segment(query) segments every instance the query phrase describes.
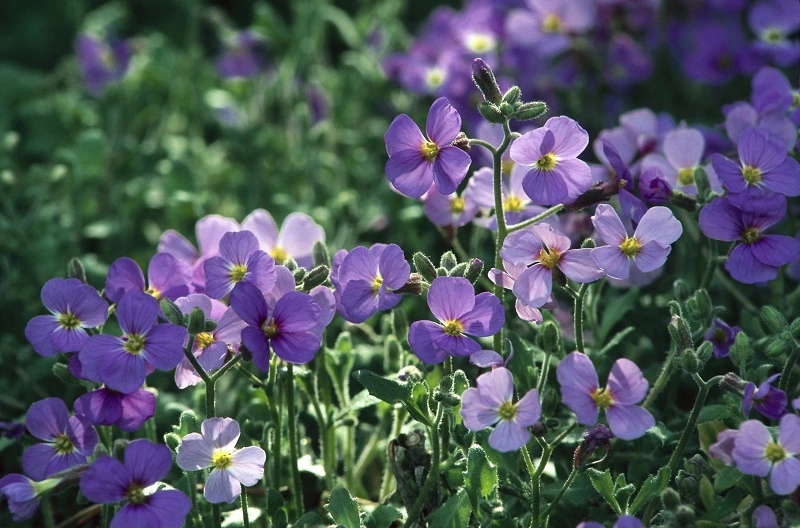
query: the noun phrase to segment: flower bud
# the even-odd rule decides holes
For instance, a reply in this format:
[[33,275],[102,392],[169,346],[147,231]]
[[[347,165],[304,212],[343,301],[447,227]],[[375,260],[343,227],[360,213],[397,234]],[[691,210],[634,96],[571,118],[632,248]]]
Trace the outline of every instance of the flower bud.
[[672,196],[670,198],[670,202],[674,205],[688,211],[693,212],[696,208],[697,203],[695,198],[683,192],[677,190],[673,190]]
[[309,292],[314,288],[323,284],[328,279],[330,271],[326,265],[318,265],[310,270],[303,279],[303,291]]
[[181,326],[184,326],[184,315],[176,304],[168,298],[162,298],[159,302],[162,311],[165,317],[170,323]]
[[205,321],[204,330],[206,332],[213,332],[216,328],[218,323],[215,321],[211,320],[207,320]]
[[69,262],[68,269],[68,277],[77,279],[84,283],[87,283],[87,280],[85,270],[80,260],[76,258],[72,258]]
[[532,102],[521,104],[514,116],[516,120],[531,120],[539,117],[548,111],[546,103],[539,101],[536,102]]
[[790,329],[793,337],[796,339],[800,338],[800,318],[795,318],[797,319],[793,320],[790,326]]
[[698,484],[696,479],[683,470],[680,470],[676,478],[677,483],[683,496],[692,496],[696,492],[698,488]]
[[396,337],[390,334],[384,341],[384,368],[388,373],[399,369],[402,356],[402,346]]
[[676,519],[680,526],[690,526],[694,525],[695,515],[694,509],[690,506],[686,505],[682,505],[677,508],[676,514]]
[[719,384],[720,389],[730,392],[741,394],[745,387],[747,383],[735,374],[730,372],[725,374]]
[[690,459],[685,459],[684,463],[684,467],[688,473],[696,478],[701,478],[707,466],[705,459],[699,454],[694,454]]
[[705,289],[701,288],[696,291],[686,302],[686,306],[690,316],[696,321],[707,323],[711,320],[713,306],[709,294]]
[[80,386],[81,382],[70,373],[66,364],[57,362],[52,365],[52,372],[59,380],[68,385],[73,385]]
[[581,247],[583,249],[592,249],[596,247],[596,243],[594,239],[592,238],[587,238],[582,242]]
[[418,381],[422,380],[422,373],[417,367],[413,366],[405,366],[398,374],[398,379],[403,382],[408,381]]
[[499,109],[501,113],[505,118],[509,119],[514,116],[516,110],[513,105],[503,102],[499,104]]
[[469,265],[467,269],[464,274],[465,278],[474,284],[477,282],[480,277],[483,270],[484,265],[482,259],[474,258],[469,261]]
[[794,339],[789,330],[785,330],[785,331],[774,337],[769,341],[765,350],[765,355],[770,358],[773,359],[789,353],[792,349]]
[[283,263],[283,265],[291,271],[293,272],[298,268],[297,264],[295,260],[291,258],[287,258]]
[[452,251],[446,251],[441,257],[439,265],[447,270],[448,272],[454,268],[458,263],[458,261],[455,255]]
[[422,279],[421,275],[413,272],[410,276],[408,281],[402,286],[394,291],[394,293],[402,294],[419,295],[421,294],[423,290]]
[[427,256],[420,252],[418,252],[413,255],[412,260],[415,268],[422,278],[430,283],[437,277],[436,268]]
[[461,403],[461,397],[456,394],[444,394],[442,401],[443,405],[453,408],[459,406]]
[[704,341],[697,349],[697,356],[699,361],[704,364],[709,360],[713,352],[713,344],[709,341]]
[[449,276],[454,277],[463,277],[468,269],[469,263],[465,262],[462,262],[453,267],[448,273]]
[[330,255],[327,247],[323,242],[317,241],[314,245],[312,250],[313,256],[314,266],[323,266],[330,267],[331,263]]
[[711,192],[710,184],[707,173],[701,165],[698,165],[694,172],[694,181],[697,191],[696,195],[699,201],[705,202],[708,196]]
[[189,409],[182,412],[180,416],[178,433],[182,437],[190,433],[200,431],[196,415],[193,410]]
[[673,315],[670,323],[668,326],[668,330],[677,350],[695,349],[689,328],[684,319],[677,315]]
[[491,514],[492,519],[500,521],[506,518],[507,514],[503,506],[498,506],[494,508],[493,507]]
[[204,331],[205,327],[205,314],[199,307],[195,307],[190,314],[189,319],[188,326],[188,330],[189,334],[194,335],[198,334]]
[[521,96],[521,89],[517,86],[513,86],[502,96],[502,101],[507,103],[513,105],[518,102]]
[[558,325],[552,321],[546,321],[542,326],[540,334],[542,341],[542,348],[549,353],[557,353],[560,349],[560,331]]
[[684,349],[681,354],[681,360],[683,369],[690,373],[694,373],[699,371],[702,365],[700,363],[694,350],[690,349]]
[[680,496],[677,491],[670,487],[668,487],[660,494],[661,501],[665,509],[669,511],[674,511],[681,505],[681,501]]
[[779,311],[773,307],[766,305],[768,306],[763,306],[760,313],[761,319],[770,331],[775,334],[782,332],[785,329],[789,327],[789,325],[787,321]]
[[451,143],[451,145],[456,147],[465,152],[469,153],[471,149],[468,136],[463,132],[459,132],[455,138]]
[[687,283],[682,279],[677,279],[673,284],[673,294],[676,299],[681,302],[685,301],[689,297],[690,293],[689,287]]
[[174,452],[176,452],[181,442],[181,438],[176,434],[171,432],[165,434],[164,437],[165,444]]
[[473,72],[472,77],[477,87],[481,92],[485,100],[491,103],[499,104],[504,99],[491,69],[487,63],[482,58],[475,58],[472,64],[472,68]]
[[542,394],[541,405],[541,410],[542,416],[552,416],[556,409],[559,402],[559,399],[557,391],[553,387],[549,387],[544,390]]
[[547,432],[548,428],[541,422],[535,422],[530,428],[533,435],[539,437],[544,436]]
[[487,102],[483,102],[478,105],[478,109],[481,115],[489,122],[495,124],[501,124],[506,122],[507,120],[503,115],[497,105]]
[[295,269],[292,274],[296,285],[298,285],[303,282],[303,280],[307,274],[307,270],[304,268],[300,267],[296,269]]
[[743,368],[753,357],[754,353],[750,345],[748,336],[742,331],[737,334],[733,343],[730,348],[729,354],[732,361],[737,367]]

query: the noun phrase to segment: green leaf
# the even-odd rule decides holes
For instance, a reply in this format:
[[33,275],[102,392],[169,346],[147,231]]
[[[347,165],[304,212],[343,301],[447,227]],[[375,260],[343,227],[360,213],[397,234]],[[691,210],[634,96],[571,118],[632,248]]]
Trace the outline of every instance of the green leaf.
[[292,524],[292,528],[305,527],[316,528],[322,526],[326,524],[324,520],[318,513],[314,512],[307,512],[300,518]]
[[670,469],[666,466],[659,469],[657,475],[650,475],[645,481],[640,488],[632,503],[628,509],[628,514],[633,515],[640,509],[661,493],[667,486],[670,480]]
[[659,441],[662,447],[664,446],[672,432],[665,427],[663,423],[659,422],[655,426],[651,428],[646,431],[646,435]]
[[606,355],[610,351],[621,343],[623,339],[633,332],[635,331],[635,327],[629,326],[614,335],[603,347],[598,354],[600,356]]
[[389,528],[395,520],[401,519],[402,515],[400,511],[393,507],[388,505],[379,504],[371,511],[366,514],[364,520],[364,525],[368,528]]
[[382,377],[368,370],[359,370],[352,373],[356,380],[373,396],[383,401],[391,404],[396,403],[403,403],[409,400],[411,396],[411,386],[407,383],[392,379]]
[[480,446],[476,445],[469,448],[466,470],[463,472],[465,489],[469,498],[472,508],[476,513],[480,512],[479,503],[481,498],[489,499],[492,496],[498,483],[497,470],[496,466],[490,463],[483,449]]
[[464,528],[468,526],[472,510],[467,493],[464,489],[460,489],[456,494],[452,496],[440,507],[431,514],[428,518],[428,525],[432,527],[443,528]]
[[350,401],[348,405],[337,412],[334,418],[335,422],[343,418],[349,414],[374,405],[382,400],[370,394],[368,390],[364,390],[355,395]]
[[604,342],[612,329],[618,322],[622,320],[625,315],[637,305],[636,301],[639,294],[639,290],[635,288],[630,290],[626,293],[610,301],[605,307],[603,311],[604,314],[599,327],[599,343]]
[[725,466],[714,475],[714,491],[721,493],[734,486],[745,476],[734,466]]
[[618,516],[622,514],[621,508],[614,494],[614,483],[611,476],[610,469],[603,472],[590,468],[586,470],[594,488],[607,502]]
[[345,488],[341,486],[337,486],[331,492],[327,508],[336,523],[347,528],[361,528],[359,508],[356,502]]
[[721,421],[733,416],[730,408],[726,405],[715,404],[713,405],[707,405],[703,407],[698,418],[698,423],[703,423],[716,420],[720,420]]
[[712,483],[707,476],[703,475],[699,484],[699,495],[707,512],[708,511],[712,510],[716,501],[716,497]]

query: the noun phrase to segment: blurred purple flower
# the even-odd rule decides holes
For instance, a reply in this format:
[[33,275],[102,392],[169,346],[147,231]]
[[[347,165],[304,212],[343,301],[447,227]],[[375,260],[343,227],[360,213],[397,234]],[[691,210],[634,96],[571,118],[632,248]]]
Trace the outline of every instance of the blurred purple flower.
[[250,213],[243,221],[241,225],[242,230],[251,231],[259,241],[259,249],[268,253],[274,260],[276,264],[284,264],[288,259],[292,259],[300,266],[310,270],[313,266],[313,247],[317,242],[325,243],[325,231],[310,216],[297,212],[289,214],[285,219],[279,232],[276,222],[268,212],[262,209],[257,209]]
[[130,43],[115,39],[104,41],[84,33],[78,35],[75,46],[76,53],[78,62],[85,85],[90,94],[97,96],[103,92],[107,85],[114,81],[121,79],[125,74],[128,68],[132,53]]
[[204,266],[206,285],[206,290],[209,296],[219,299],[229,294],[238,283],[245,282],[251,283],[266,293],[274,286],[276,280],[274,271],[275,261],[265,252],[259,249],[259,242],[256,236],[249,231],[239,231],[224,234],[220,240],[219,245],[220,256],[214,256],[205,261]]

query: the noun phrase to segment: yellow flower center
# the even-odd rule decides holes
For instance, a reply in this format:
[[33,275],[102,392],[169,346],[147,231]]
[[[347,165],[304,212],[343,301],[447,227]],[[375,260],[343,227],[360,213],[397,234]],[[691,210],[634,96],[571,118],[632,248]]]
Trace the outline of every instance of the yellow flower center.
[[197,348],[201,349],[205,349],[210,345],[215,342],[215,338],[211,333],[207,332],[202,332],[196,335],[196,344]]
[[275,246],[272,250],[269,251],[269,255],[272,257],[276,264],[282,264],[286,262],[289,258],[288,252],[279,246]]
[[695,167],[686,167],[678,170],[678,183],[682,186],[686,186],[694,184],[694,177]]
[[460,335],[464,331],[464,327],[462,323],[456,320],[450,320],[444,322],[443,329],[446,334],[453,336]]
[[230,277],[233,282],[239,282],[243,280],[247,273],[247,267],[242,264],[236,264],[231,268],[230,273]]
[[379,275],[377,275],[373,281],[371,286],[371,290],[373,293],[377,293],[380,289],[383,283],[383,278]]
[[794,109],[798,107],[800,107],[800,91],[794,91],[792,95],[792,99],[791,108]]
[[74,329],[80,325],[80,320],[76,316],[69,312],[58,314],[57,319],[58,324],[63,328],[70,329]]
[[542,30],[545,32],[552,33],[559,32],[562,27],[562,22],[559,16],[553,13],[546,15],[542,22]]
[[262,325],[262,330],[267,338],[271,338],[277,335],[279,332],[277,325],[274,318],[265,321]]
[[498,414],[501,420],[505,421],[509,421],[513,420],[517,413],[517,405],[509,401],[504,401],[501,405],[498,411]]
[[75,449],[74,443],[70,439],[67,434],[61,434],[54,438],[53,443],[53,448],[59,455],[64,455],[72,453]]
[[157,300],[161,299],[163,295],[161,291],[157,288],[153,286],[149,287],[145,292],[153,297]]
[[766,459],[773,464],[781,461],[787,456],[786,452],[781,445],[775,442],[771,442],[766,446],[764,454]]
[[426,141],[421,145],[421,150],[423,155],[427,160],[432,161],[438,156],[439,151],[439,147],[434,143],[430,141]]
[[780,28],[768,28],[762,33],[762,37],[764,41],[771,43],[780,43],[783,39],[783,33]]
[[747,244],[751,244],[755,242],[760,239],[760,231],[757,227],[752,227],[745,230],[742,234],[742,240]]
[[600,410],[604,410],[609,408],[614,402],[612,394],[606,389],[602,389],[598,388],[591,394],[591,397]]
[[217,469],[225,469],[229,468],[232,464],[232,457],[229,452],[221,451],[215,451],[212,457],[212,466]]
[[642,244],[634,237],[626,237],[624,241],[620,245],[620,249],[626,256],[631,257],[635,257],[640,252],[642,248]]
[[450,210],[452,214],[460,214],[464,211],[465,207],[465,202],[463,198],[460,197],[456,197],[451,200],[450,205]]
[[441,68],[432,68],[427,71],[426,76],[426,81],[427,85],[431,88],[437,88],[442,85],[445,79],[445,74]]
[[123,345],[123,349],[128,353],[132,355],[137,355],[141,353],[144,347],[145,339],[143,335],[136,334],[128,335]]
[[131,484],[127,491],[126,497],[130,504],[136,505],[144,503],[146,501],[146,497],[144,494],[144,488],[137,484]]
[[758,183],[762,181],[762,174],[761,170],[755,167],[749,165],[745,165],[742,169],[742,174],[745,180],[749,184],[754,184]]
[[541,170],[546,171],[552,170],[556,165],[557,160],[554,154],[548,153],[538,160],[535,164],[536,167]]
[[489,35],[476,33],[469,34],[465,40],[466,47],[475,53],[479,53],[487,51],[493,48],[495,43],[493,38]]
[[561,257],[561,253],[556,250],[548,250],[543,248],[540,252],[538,256],[538,260],[541,264],[549,269],[552,269],[556,267]]
[[503,207],[505,211],[510,212],[521,212],[524,208],[524,204],[522,200],[518,197],[514,195],[509,195],[503,202]]

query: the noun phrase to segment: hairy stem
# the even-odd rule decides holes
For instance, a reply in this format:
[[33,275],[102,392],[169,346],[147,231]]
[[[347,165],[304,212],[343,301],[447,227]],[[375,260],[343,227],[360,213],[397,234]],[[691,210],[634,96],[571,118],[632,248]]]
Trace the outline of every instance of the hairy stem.
[[431,468],[421,491],[413,505],[404,524],[404,528],[410,528],[419,516],[431,492],[439,479],[440,467],[440,442],[438,429],[443,416],[444,405],[440,402],[437,406],[437,414],[433,425],[428,428],[433,453],[432,457]]
[[585,295],[589,287],[589,283],[583,283],[580,287],[577,295],[574,300],[574,328],[576,349],[581,353],[585,353],[583,334],[583,322],[584,312],[583,308]]
[[779,388],[785,392],[788,389],[792,371],[800,358],[800,347],[795,339],[791,339],[790,343],[791,347],[791,351],[782,371],[779,383]]
[[298,441],[296,423],[297,413],[296,415],[293,381],[293,366],[290,362],[287,366],[286,386],[288,421],[288,436],[290,455],[290,489],[296,512],[298,519],[303,513],[303,503],[297,462],[298,460],[298,451],[297,453]]

